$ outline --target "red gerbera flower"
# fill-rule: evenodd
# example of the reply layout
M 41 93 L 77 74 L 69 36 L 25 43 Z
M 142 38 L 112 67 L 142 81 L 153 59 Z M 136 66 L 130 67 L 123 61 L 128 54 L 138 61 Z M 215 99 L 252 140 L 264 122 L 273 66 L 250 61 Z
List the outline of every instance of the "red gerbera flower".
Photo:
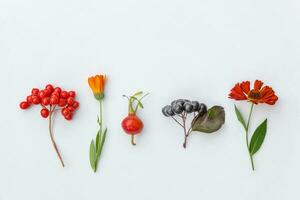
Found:
M 255 104 L 264 103 L 271 105 L 274 105 L 278 99 L 278 98 L 275 94 L 275 93 L 271 87 L 267 86 L 261 87 L 263 86 L 263 82 L 259 80 L 256 80 L 254 84 L 254 89 L 250 89 L 250 82 L 248 81 L 243 81 L 242 83 L 238 83 L 231 89 L 231 93 L 229 94 L 229 98 L 237 100 L 247 100 Z

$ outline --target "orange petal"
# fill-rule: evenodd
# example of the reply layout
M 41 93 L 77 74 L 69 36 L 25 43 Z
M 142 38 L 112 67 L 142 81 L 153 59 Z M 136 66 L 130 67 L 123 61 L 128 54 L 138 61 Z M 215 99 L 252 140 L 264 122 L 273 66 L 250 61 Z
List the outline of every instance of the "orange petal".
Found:
M 95 81 L 94 77 L 89 77 L 88 80 L 89 85 L 93 92 L 94 92 L 95 88 Z

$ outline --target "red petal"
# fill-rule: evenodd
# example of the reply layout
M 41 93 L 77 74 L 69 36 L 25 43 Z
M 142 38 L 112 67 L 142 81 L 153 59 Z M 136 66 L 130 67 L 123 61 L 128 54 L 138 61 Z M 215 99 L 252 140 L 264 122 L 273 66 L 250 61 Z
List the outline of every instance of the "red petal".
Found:
M 260 90 L 263 84 L 263 82 L 259 80 L 256 80 L 254 84 L 254 89 L 256 90 Z

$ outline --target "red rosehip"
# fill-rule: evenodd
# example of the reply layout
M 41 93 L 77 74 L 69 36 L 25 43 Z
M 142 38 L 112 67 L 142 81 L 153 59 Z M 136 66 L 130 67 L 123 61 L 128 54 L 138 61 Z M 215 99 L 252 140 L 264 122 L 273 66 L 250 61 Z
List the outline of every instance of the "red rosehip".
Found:
M 30 95 L 28 96 L 27 96 L 26 100 L 28 104 L 31 104 L 32 102 L 32 96 Z
M 69 96 L 74 98 L 76 96 L 76 92 L 74 91 L 69 91 L 68 94 L 69 92 Z
M 72 113 L 66 108 L 63 108 L 61 111 L 61 112 L 63 116 L 66 116 Z
M 41 105 L 48 106 L 50 103 L 50 98 L 48 97 L 44 97 L 46 98 L 43 98 L 41 102 L 43 104 Z
M 33 88 L 31 92 L 32 95 L 38 95 L 39 91 L 39 89 L 35 88 Z
M 75 101 L 73 97 L 69 97 L 67 100 L 67 104 L 71 106 L 72 104 L 73 106 L 74 101 Z
M 67 102 L 66 99 L 61 98 L 60 100 L 59 98 L 59 103 L 57 104 L 61 107 L 62 107 L 66 106 Z
M 61 91 L 61 88 L 60 87 L 56 87 L 55 89 L 54 87 L 54 92 L 57 93 L 59 93 L 60 95 Z
M 43 108 L 40 112 L 40 113 L 43 118 L 47 118 L 49 115 L 49 110 L 47 108 Z
M 64 91 L 61 92 L 61 97 L 65 99 L 67 99 L 69 96 L 68 92 Z
M 74 112 L 75 110 L 76 109 L 72 106 L 68 106 L 66 107 L 70 112 Z
M 45 88 L 46 89 L 50 91 L 50 93 L 52 93 L 54 89 L 52 85 L 51 84 L 47 84 Z
M 57 97 L 58 96 L 53 95 L 55 96 L 51 96 L 50 99 L 50 103 L 51 105 L 55 105 L 58 104 L 59 100 Z
M 33 104 L 38 105 L 40 102 L 40 98 L 38 96 L 34 95 L 32 95 L 32 100 L 31 100 Z
M 73 115 L 71 114 L 64 116 L 65 119 L 69 121 L 72 120 Z
M 74 102 L 72 106 L 73 108 L 77 109 L 79 106 L 79 102 L 75 101 Z
M 21 102 L 19 106 L 20 106 L 21 109 L 27 109 L 29 106 L 28 102 L 24 101 L 22 102 Z
M 40 90 L 38 94 L 39 98 L 43 99 L 44 98 L 47 96 L 45 91 L 44 90 Z
M 143 123 L 139 117 L 138 117 L 134 114 L 129 114 L 122 122 L 122 127 L 125 132 L 130 135 L 134 135 L 138 134 L 142 131 L 143 127 Z

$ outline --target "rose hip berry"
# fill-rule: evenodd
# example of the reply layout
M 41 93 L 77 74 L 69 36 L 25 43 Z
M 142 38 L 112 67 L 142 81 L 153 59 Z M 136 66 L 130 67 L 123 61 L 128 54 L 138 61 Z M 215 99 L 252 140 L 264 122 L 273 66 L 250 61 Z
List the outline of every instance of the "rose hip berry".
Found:
M 138 108 L 143 108 L 141 101 L 144 97 L 148 95 L 148 93 L 142 96 L 143 92 L 138 92 L 133 95 L 129 97 L 125 95 L 122 95 L 127 98 L 129 102 L 128 111 L 128 116 L 122 120 L 122 121 L 121 125 L 125 133 L 131 135 L 131 143 L 132 145 L 136 145 L 134 141 L 134 136 L 140 133 L 142 133 L 141 132 L 143 128 L 143 123 L 141 119 L 136 115 Z

